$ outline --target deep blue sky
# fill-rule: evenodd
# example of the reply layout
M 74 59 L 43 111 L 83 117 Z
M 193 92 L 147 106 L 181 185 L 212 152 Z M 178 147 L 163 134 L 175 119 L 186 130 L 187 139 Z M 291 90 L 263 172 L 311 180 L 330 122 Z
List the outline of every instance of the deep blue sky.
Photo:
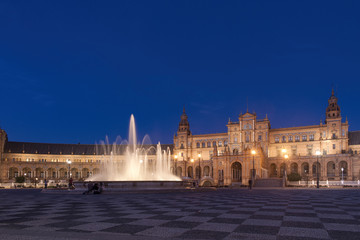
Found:
M 343 117 L 348 116 L 351 130 L 360 130 L 360 108 L 359 104 L 360 80 L 360 1 L 129 1 L 8 1 L 0 1 L 0 127 L 6 130 L 10 141 L 21 141 L 67 143 L 94 143 L 108 134 L 112 141 L 118 135 L 127 138 L 130 113 L 135 115 L 139 137 L 149 134 L 153 142 L 171 143 L 185 104 L 193 134 L 225 132 L 228 118 L 236 122 L 239 112 L 246 112 L 246 97 L 251 112 L 255 111 L 261 119 L 267 112 L 273 128 L 318 124 L 325 116 L 325 109 L 333 85 L 339 100 Z

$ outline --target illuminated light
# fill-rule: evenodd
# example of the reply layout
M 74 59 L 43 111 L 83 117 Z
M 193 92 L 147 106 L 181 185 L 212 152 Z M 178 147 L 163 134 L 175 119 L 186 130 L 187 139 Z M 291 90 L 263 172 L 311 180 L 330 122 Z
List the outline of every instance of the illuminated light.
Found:
M 282 149 L 282 153 L 286 153 L 288 151 L 286 149 Z
M 290 157 L 286 154 L 284 157 L 286 158 L 284 159 L 288 159 Z
M 198 155 L 199 159 L 201 156 L 200 152 Z
M 317 157 L 318 156 L 322 154 L 321 153 L 318 149 L 316 152 Z
M 255 155 L 257 153 L 255 152 L 257 151 L 253 150 L 252 149 L 251 154 Z
M 194 159 L 191 159 L 192 164 L 194 161 Z

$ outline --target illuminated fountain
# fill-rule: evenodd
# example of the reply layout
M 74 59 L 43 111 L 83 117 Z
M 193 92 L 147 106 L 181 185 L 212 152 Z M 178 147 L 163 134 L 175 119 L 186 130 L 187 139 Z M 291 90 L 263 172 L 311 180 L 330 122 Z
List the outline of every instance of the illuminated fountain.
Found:
M 121 144 L 116 143 L 110 144 L 107 139 L 97 146 L 97 154 L 101 155 L 100 172 L 85 180 L 88 181 L 105 182 L 106 186 L 114 188 L 127 188 L 137 186 L 142 186 L 147 188 L 156 185 L 160 182 L 160 186 L 175 186 L 171 183 L 178 182 L 174 184 L 180 186 L 181 180 L 171 172 L 171 153 L 169 148 L 163 150 L 159 142 L 155 147 L 154 145 L 138 144 L 136 134 L 135 120 L 133 115 L 131 115 L 129 127 L 129 139 Z M 144 140 L 148 137 L 144 137 L 143 144 Z

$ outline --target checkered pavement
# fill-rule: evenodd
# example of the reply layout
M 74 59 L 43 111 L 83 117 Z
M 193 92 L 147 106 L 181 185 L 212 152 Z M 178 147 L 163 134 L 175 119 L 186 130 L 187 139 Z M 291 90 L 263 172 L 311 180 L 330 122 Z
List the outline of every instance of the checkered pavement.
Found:
M 255 189 L 251 191 L 241 189 L 221 190 L 200 192 L 134 193 L 92 195 L 57 194 L 46 194 L 29 190 L 0 191 L 0 236 L 3 229 L 34 232 L 38 231 L 55 233 L 68 232 L 84 233 L 84 235 L 97 233 L 110 234 L 121 236 L 141 236 L 145 239 L 152 237 L 170 239 L 347 239 L 360 239 L 360 190 L 327 190 Z

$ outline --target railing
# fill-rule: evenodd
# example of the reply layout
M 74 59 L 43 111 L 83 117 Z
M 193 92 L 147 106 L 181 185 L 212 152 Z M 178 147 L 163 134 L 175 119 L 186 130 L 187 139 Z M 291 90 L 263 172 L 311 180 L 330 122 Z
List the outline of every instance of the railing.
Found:
M 347 181 L 343 180 L 337 181 L 331 181 L 328 180 L 324 181 L 319 181 L 319 184 L 324 186 L 324 185 L 329 187 L 330 186 L 345 186 L 343 185 L 350 186 L 356 186 L 360 187 L 360 180 L 354 181 Z M 297 186 L 316 186 L 316 180 L 311 180 L 307 181 L 287 181 L 288 185 Z

